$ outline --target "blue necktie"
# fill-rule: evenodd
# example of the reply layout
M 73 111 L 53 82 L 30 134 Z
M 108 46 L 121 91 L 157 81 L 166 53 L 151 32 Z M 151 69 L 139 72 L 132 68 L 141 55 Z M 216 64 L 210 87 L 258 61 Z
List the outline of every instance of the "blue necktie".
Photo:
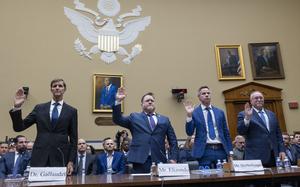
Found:
M 80 157 L 78 165 L 78 175 L 82 175 L 83 173 L 83 159 L 84 155 L 82 154 L 80 154 L 79 159 Z
M 204 109 L 207 110 L 207 121 L 209 133 L 209 136 L 213 141 L 216 137 L 215 130 L 214 128 L 212 116 L 210 110 L 210 108 L 208 107 Z
M 265 126 L 267 127 L 266 118 L 265 119 L 264 112 L 262 110 L 258 112 L 260 117 L 262 120 Z M 268 129 L 269 128 L 267 128 L 267 129 Z
M 152 132 L 154 130 L 155 126 L 155 122 L 153 116 L 155 114 L 147 114 L 149 117 L 149 122 Z
M 22 154 L 18 153 L 17 152 L 18 156 L 18 157 L 15 163 L 12 174 L 13 174 L 13 177 L 16 177 L 17 173 L 18 174 L 20 162 L 21 160 Z
M 58 111 L 57 106 L 61 104 L 59 103 L 54 103 L 54 105 L 53 103 L 54 107 L 52 111 L 51 122 L 51 123 L 54 127 L 59 117 L 59 115 Z

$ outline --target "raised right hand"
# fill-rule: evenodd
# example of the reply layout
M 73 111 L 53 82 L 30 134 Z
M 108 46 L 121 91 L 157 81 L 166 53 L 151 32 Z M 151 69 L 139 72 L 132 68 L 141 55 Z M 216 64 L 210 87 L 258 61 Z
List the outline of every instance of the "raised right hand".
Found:
M 186 101 L 182 104 L 184 104 L 185 109 L 187 113 L 187 115 L 188 117 L 192 117 L 192 114 L 194 110 L 194 106 L 191 101 Z
M 20 108 L 25 101 L 26 97 L 26 94 L 25 96 L 24 91 L 22 87 L 18 89 L 15 95 L 14 100 L 14 107 L 16 108 Z
M 244 105 L 244 109 L 245 117 L 247 120 L 251 120 L 250 119 L 253 113 L 253 109 L 248 102 Z
M 116 99 L 119 103 L 120 102 L 125 99 L 126 96 L 125 89 L 124 87 L 120 87 L 120 89 L 119 87 L 116 95 Z

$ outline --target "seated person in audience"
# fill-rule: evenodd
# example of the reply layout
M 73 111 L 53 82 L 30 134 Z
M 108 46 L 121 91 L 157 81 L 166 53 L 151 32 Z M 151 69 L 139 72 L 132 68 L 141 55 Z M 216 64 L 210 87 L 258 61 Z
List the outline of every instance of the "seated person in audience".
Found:
M 6 142 L 1 142 L 0 145 L 0 160 L 2 156 L 7 152 L 8 152 L 8 143 Z
M 300 154 L 300 132 L 298 131 L 299 132 L 295 132 L 294 135 L 294 142 L 293 146 L 294 146 L 299 156 Z
M 180 163 L 188 162 L 189 161 L 194 161 L 198 159 L 195 159 L 192 155 L 192 148 L 194 144 L 195 135 L 194 137 L 194 135 L 192 136 L 188 136 L 185 142 L 184 146 L 179 152 L 179 159 L 178 159 Z
M 83 174 L 88 175 L 92 174 L 93 170 L 94 163 L 95 159 L 95 155 L 93 155 L 89 153 L 87 153 L 87 145 L 85 140 L 83 139 L 78 139 L 77 150 L 77 155 L 76 160 L 72 163 L 74 163 L 74 166 L 73 175 L 81 175 Z
M 233 159 L 236 160 L 244 160 L 245 143 L 245 138 L 243 136 L 239 135 L 238 134 L 235 138 L 234 143 L 233 141 L 234 146 L 233 151 Z
M 121 130 L 123 131 L 118 131 L 115 136 L 116 140 L 116 150 L 119 151 L 121 150 L 121 145 L 124 140 L 125 139 L 129 140 L 130 143 L 130 140 L 129 135 L 127 131 L 128 130 Z
M 89 154 L 95 155 L 96 153 L 96 152 L 95 148 L 91 145 L 87 144 L 87 147 L 86 152 Z
M 125 161 L 127 164 L 127 158 L 129 151 L 130 142 L 129 139 L 124 139 L 121 145 L 121 151 L 124 155 L 125 157 Z
M 297 163 L 297 161 L 298 155 L 296 150 L 295 147 L 290 144 L 290 137 L 288 133 L 284 132 L 283 131 L 282 136 L 285 148 L 285 152 L 287 157 L 292 165 L 296 165 Z
M 8 152 L 15 152 L 16 150 L 15 144 L 16 143 L 12 142 L 8 145 Z
M 0 178 L 4 178 L 9 175 L 13 177 L 17 177 L 17 175 L 23 175 L 24 171 L 29 163 L 31 158 L 31 154 L 26 150 L 27 141 L 25 136 L 19 135 L 15 138 L 16 151 L 14 152 L 9 152 L 4 155 L 0 163 Z
M 115 174 L 115 173 L 119 174 L 123 174 L 125 170 L 125 158 L 124 154 L 120 152 L 114 151 L 115 145 L 114 141 L 110 138 L 108 137 L 103 140 L 103 143 L 104 153 L 100 154 L 96 157 L 96 169 L 95 174 Z

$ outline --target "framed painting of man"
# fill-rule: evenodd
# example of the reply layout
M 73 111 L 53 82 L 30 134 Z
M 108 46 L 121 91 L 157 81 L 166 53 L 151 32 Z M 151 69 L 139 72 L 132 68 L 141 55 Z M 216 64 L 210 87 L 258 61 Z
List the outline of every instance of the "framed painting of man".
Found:
M 284 72 L 281 55 L 279 43 L 277 42 L 273 42 L 269 43 L 248 43 L 250 59 L 252 71 L 253 79 L 257 80 L 262 79 L 284 79 L 285 77 Z
M 244 80 L 245 78 L 245 71 L 243 59 L 242 50 L 241 45 L 215 45 L 215 51 L 217 67 L 217 71 L 219 80 Z
M 117 92 L 118 88 L 123 86 L 123 76 L 120 74 L 94 74 L 93 77 L 93 109 L 92 107 L 93 112 L 97 113 L 98 112 L 112 112 L 112 106 L 114 105 L 115 101 L 115 96 Z M 123 110 L 123 105 L 122 108 Z

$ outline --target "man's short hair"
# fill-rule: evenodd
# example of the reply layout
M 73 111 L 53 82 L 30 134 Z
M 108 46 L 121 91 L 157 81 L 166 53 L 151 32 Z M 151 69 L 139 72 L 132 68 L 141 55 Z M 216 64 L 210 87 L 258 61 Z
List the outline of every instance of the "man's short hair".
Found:
M 111 137 L 107 137 L 103 139 L 103 147 L 106 141 L 111 139 L 112 141 L 112 138 Z
M 206 86 L 201 86 L 198 90 L 199 93 L 201 90 L 207 88 L 205 89 L 209 89 L 209 87 L 205 85 Z
M 65 88 L 66 90 L 66 84 L 64 80 L 60 78 L 55 78 L 57 79 L 53 79 L 50 84 L 50 86 L 51 88 L 54 83 L 62 81 Z
M 282 132 L 282 135 L 286 135 L 288 136 L 290 135 L 286 132 Z
M 294 131 L 294 138 L 295 136 L 296 135 L 300 135 L 300 131 Z
M 155 99 L 154 94 L 155 93 L 149 92 L 145 94 L 144 94 L 141 99 L 141 103 L 143 103 L 144 98 L 148 95 L 153 97 L 153 99 L 154 97 Z
M 23 137 L 26 138 L 26 137 L 22 135 L 19 135 L 14 138 L 14 143 L 17 144 L 19 140 L 18 139 Z

